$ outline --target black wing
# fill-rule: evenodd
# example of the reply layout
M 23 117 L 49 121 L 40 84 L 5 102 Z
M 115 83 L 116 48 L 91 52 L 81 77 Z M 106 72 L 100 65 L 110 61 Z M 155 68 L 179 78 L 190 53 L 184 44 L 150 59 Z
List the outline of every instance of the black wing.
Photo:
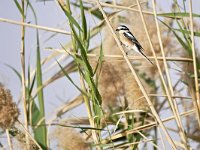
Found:
M 139 42 L 137 40 L 130 31 L 123 33 L 125 37 L 126 37 L 134 43 L 138 49 L 138 50 L 143 51 L 143 49 Z
M 154 65 L 152 61 L 143 53 L 143 49 L 139 42 L 137 40 L 132 34 L 132 33 L 128 31 L 129 32 L 125 32 L 124 35 L 126 37 L 134 43 L 138 49 L 141 55 L 142 55 L 153 65 Z

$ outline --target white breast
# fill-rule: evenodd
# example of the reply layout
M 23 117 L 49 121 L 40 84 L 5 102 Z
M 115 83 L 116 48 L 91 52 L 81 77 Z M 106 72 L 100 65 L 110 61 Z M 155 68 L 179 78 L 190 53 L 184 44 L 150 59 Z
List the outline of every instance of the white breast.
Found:
M 132 46 L 132 49 L 140 54 L 140 52 L 138 48 L 137 48 L 135 44 Z

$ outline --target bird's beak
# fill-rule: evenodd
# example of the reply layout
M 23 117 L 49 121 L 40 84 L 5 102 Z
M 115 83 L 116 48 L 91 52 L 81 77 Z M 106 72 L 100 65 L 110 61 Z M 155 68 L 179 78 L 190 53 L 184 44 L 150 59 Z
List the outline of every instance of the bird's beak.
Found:
M 119 29 L 116 29 L 116 31 L 119 31 Z

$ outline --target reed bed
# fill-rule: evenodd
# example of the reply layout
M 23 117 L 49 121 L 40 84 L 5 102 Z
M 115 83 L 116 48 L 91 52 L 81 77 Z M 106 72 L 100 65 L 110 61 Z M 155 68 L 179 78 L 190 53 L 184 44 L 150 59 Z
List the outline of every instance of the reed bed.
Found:
M 0 143 L 1 148 L 8 149 L 56 149 L 83 150 L 96 149 L 100 150 L 107 149 L 182 149 L 187 150 L 200 148 L 200 111 L 199 78 L 200 61 L 198 55 L 198 47 L 195 43 L 200 36 L 198 19 L 200 15 L 193 12 L 194 0 L 182 1 L 172 0 L 171 12 L 167 12 L 159 6 L 157 0 L 147 1 L 131 0 L 117 1 L 113 0 L 105 1 L 75 0 L 71 1 L 65 0 L 45 1 L 41 0 L 37 3 L 54 3 L 65 16 L 67 23 L 67 30 L 38 25 L 37 12 L 29 0 L 13 0 L 21 16 L 21 21 L 17 21 L 0 17 L 0 23 L 5 23 L 21 26 L 21 48 L 19 52 L 21 60 L 21 69 L 19 70 L 8 65 L 21 80 L 21 101 L 17 104 L 13 101 L 10 91 L 0 84 L 0 124 L 2 136 L 6 135 L 6 142 Z M 46 96 L 45 89 L 62 78 L 66 78 L 79 93 L 74 98 L 63 103 L 52 110 L 51 114 L 47 114 Z M 150 64 L 136 53 L 126 54 L 115 30 L 120 23 L 127 25 L 140 42 L 146 55 L 155 65 Z M 36 31 L 36 60 L 34 69 L 30 66 L 34 64 L 26 63 L 26 50 L 27 28 L 31 28 Z M 48 38 L 54 39 L 54 36 L 61 34 L 67 37 L 68 41 L 59 43 L 60 47 L 51 47 L 41 48 L 40 29 L 54 34 Z M 28 11 L 34 16 L 35 22 L 30 24 L 26 23 Z M 48 74 L 57 67 L 57 72 L 45 79 L 43 74 Z M 79 112 L 79 116 L 73 117 L 67 114 L 75 110 Z M 49 52 L 49 56 L 41 57 L 44 50 Z M 86 116 L 82 113 L 83 108 L 79 106 L 84 106 Z M 72 74 L 76 74 L 75 78 Z

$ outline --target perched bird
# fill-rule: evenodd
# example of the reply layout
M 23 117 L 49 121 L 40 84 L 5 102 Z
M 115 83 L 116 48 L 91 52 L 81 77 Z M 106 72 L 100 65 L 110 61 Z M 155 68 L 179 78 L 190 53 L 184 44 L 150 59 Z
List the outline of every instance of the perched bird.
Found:
M 140 44 L 130 31 L 125 25 L 121 25 L 115 30 L 119 32 L 119 36 L 121 43 L 125 46 L 128 51 L 127 53 L 126 51 L 126 55 L 129 51 L 133 50 L 137 52 L 147 59 L 150 63 L 154 65 L 150 59 L 148 58 L 147 57 L 144 53 L 144 50 Z

